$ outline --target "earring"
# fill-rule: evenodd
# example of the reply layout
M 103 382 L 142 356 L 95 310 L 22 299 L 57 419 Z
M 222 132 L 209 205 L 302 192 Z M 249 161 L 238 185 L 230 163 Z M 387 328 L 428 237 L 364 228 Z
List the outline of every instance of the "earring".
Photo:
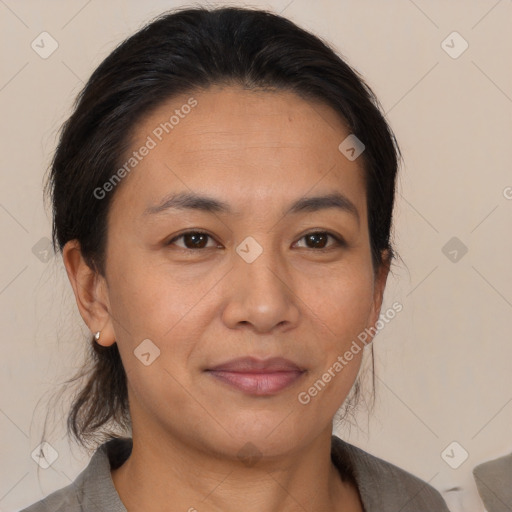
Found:
M 94 338 L 96 342 L 98 342 L 100 337 L 100 331 L 98 331 L 94 334 Z

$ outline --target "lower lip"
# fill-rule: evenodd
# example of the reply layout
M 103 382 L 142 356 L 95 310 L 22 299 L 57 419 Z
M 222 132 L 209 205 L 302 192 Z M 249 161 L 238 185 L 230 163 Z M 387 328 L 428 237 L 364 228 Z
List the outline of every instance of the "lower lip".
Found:
M 271 395 L 281 391 L 296 382 L 302 376 L 304 372 L 296 371 L 264 373 L 247 373 L 210 370 L 208 372 L 218 379 L 246 393 L 260 396 Z

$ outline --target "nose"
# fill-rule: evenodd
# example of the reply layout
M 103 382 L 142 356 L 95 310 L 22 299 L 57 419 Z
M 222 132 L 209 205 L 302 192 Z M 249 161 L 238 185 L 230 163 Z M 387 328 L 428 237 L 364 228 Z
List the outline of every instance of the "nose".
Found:
M 254 332 L 259 334 L 272 332 L 276 329 L 286 330 L 297 325 L 300 317 L 300 300 L 294 291 L 293 275 L 283 259 L 276 250 L 271 249 L 271 244 L 260 244 L 253 237 L 248 237 L 238 247 L 233 259 L 233 267 L 227 278 L 228 299 L 223 312 L 223 322 L 230 328 L 235 329 L 242 325 L 249 325 Z

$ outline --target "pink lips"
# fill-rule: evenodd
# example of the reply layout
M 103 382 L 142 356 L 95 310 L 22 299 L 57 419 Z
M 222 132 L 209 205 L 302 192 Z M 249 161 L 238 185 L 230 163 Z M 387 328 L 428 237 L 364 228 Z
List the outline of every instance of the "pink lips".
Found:
M 229 385 L 247 393 L 260 396 L 274 394 L 284 389 L 289 386 L 301 377 L 306 372 L 295 363 L 283 358 L 275 358 L 264 360 L 260 360 L 250 357 L 244 357 L 221 364 L 207 370 L 211 375 Z

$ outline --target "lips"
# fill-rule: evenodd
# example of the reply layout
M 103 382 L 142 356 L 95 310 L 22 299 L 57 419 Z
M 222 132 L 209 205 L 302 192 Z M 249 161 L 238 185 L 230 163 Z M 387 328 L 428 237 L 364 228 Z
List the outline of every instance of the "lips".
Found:
M 226 362 L 207 370 L 208 373 L 214 377 L 216 381 L 250 395 L 263 396 L 275 394 L 290 386 L 302 377 L 307 372 L 294 362 L 283 358 L 276 358 L 261 360 L 250 357 L 245 357 Z
M 277 357 L 264 360 L 260 360 L 253 357 L 243 357 L 220 364 L 209 369 L 209 371 L 224 371 L 231 372 L 254 373 L 294 372 L 302 372 L 303 368 L 291 361 L 284 358 Z

